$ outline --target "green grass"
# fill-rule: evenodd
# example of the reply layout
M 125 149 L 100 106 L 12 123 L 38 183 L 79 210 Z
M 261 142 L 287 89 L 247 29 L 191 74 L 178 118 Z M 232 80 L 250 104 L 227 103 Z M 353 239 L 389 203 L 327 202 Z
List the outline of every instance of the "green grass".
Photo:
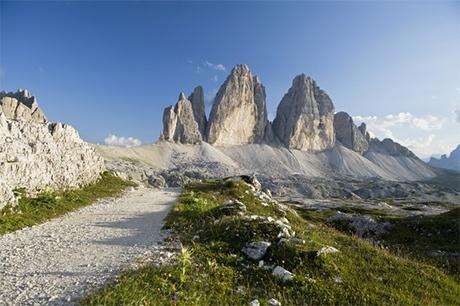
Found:
M 134 183 L 120 179 L 107 172 L 102 174 L 100 179 L 96 182 L 81 189 L 62 192 L 43 192 L 34 197 L 26 197 L 23 189 L 14 191 L 21 196 L 18 205 L 14 207 L 7 206 L 0 211 L 0 235 L 26 227 L 41 223 L 69 212 L 90 204 L 101 198 L 117 195 L 119 193 L 129 186 L 135 186 Z
M 275 204 L 265 207 L 251 194 L 247 194 L 248 187 L 241 182 L 228 182 L 213 181 L 186 186 L 178 203 L 166 219 L 166 227 L 171 228 L 184 247 L 177 263 L 163 267 L 146 266 L 123 274 L 113 283 L 82 300 L 82 305 L 246 305 L 255 297 L 265 306 L 268 299 L 274 298 L 286 305 L 459 305 L 460 286 L 453 278 L 432 266 L 396 256 L 364 240 L 338 231 L 313 218 L 307 220 L 290 209 L 283 211 Z M 272 223 L 264 224 L 258 221 L 245 221 L 240 215 L 225 215 L 217 208 L 225 199 L 238 199 L 247 206 L 246 216 L 254 214 L 278 218 L 286 216 L 297 236 L 307 242 L 301 245 L 289 243 L 281 246 L 276 243 L 278 230 Z M 287 284 L 271 276 L 271 271 L 258 267 L 257 263 L 247 259 L 240 250 L 247 242 L 255 240 L 271 241 L 272 245 L 264 259 L 266 262 L 282 266 L 295 274 L 294 279 Z M 317 257 L 316 252 L 325 245 L 336 247 L 341 252 Z M 194 235 L 199 235 L 199 240 L 193 240 Z

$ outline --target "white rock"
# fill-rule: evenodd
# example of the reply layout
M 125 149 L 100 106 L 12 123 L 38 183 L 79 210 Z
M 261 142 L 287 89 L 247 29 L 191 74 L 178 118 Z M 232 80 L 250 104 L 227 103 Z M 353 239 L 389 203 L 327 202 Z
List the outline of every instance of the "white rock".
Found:
M 339 250 L 331 246 L 326 246 L 322 247 L 319 251 L 318 250 L 316 256 L 321 256 L 323 254 L 328 254 L 335 253 L 339 252 Z
M 268 299 L 268 305 L 271 306 L 281 306 L 282 304 L 277 300 L 273 298 L 272 297 L 269 301 Z
M 256 299 L 252 300 L 249 304 L 251 306 L 259 306 L 260 304 L 260 302 Z
M 272 274 L 273 275 L 281 279 L 282 281 L 287 282 L 292 280 L 294 276 L 294 274 L 280 266 L 277 266 L 273 269 Z

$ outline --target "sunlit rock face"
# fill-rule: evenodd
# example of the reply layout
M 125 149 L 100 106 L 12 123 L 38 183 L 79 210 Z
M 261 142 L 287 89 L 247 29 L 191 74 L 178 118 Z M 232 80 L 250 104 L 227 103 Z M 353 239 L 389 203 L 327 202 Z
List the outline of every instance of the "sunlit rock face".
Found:
M 329 149 L 333 147 L 335 142 L 334 125 L 334 106 L 331 100 L 327 94 L 317 86 L 314 80 L 304 74 L 301 74 L 294 78 L 292 86 L 284 96 L 278 107 L 276 117 L 273 123 L 273 130 L 275 134 L 284 145 L 289 148 L 315 152 Z
M 215 98 L 213 106 L 211 111 L 207 128 L 207 141 L 211 144 L 219 146 L 239 145 L 262 142 L 264 139 L 265 133 L 268 123 L 265 96 L 265 89 L 257 77 L 254 77 L 246 65 L 237 65 L 232 71 L 224 83 L 220 88 Z
M 358 128 L 354 123 L 352 118 L 345 112 L 337 112 L 334 117 L 334 127 L 336 135 L 336 140 L 346 147 L 361 154 L 367 151 L 369 146 L 368 141 L 366 138 L 366 127 L 362 125 Z M 363 135 L 362 130 L 364 133 Z
M 188 144 L 193 144 L 200 143 L 202 139 L 198 124 L 193 111 L 192 103 L 187 99 L 182 92 L 179 97 L 178 101 L 174 107 L 172 106 L 165 108 L 163 116 L 163 133 L 161 137 L 162 140 Z
M 60 123 L 40 123 L 28 117 L 23 117 L 16 119 L 8 119 L 4 113 L 0 111 L 0 208 L 8 203 L 15 204 L 17 200 L 13 190 L 24 188 L 28 193 L 32 194 L 46 189 L 57 190 L 69 189 L 83 186 L 93 182 L 98 179 L 100 174 L 104 169 L 104 162 L 94 148 L 82 140 L 75 129 L 68 125 Z
M 0 92 L 0 112 L 4 114 L 7 119 L 12 119 L 26 121 L 31 121 L 39 123 L 43 123 L 48 122 L 43 112 L 39 107 L 37 103 L 37 99 L 33 96 L 30 95 L 29 91 L 25 89 L 26 90 L 19 90 L 15 92 Z

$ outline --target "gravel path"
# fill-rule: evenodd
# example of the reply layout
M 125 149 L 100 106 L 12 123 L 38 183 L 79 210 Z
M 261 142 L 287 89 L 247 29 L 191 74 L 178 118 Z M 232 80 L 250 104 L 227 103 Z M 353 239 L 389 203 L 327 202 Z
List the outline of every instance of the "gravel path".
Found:
M 95 204 L 46 223 L 21 230 L 13 233 L 0 236 L 0 305 L 52 305 L 73 304 L 90 290 L 100 286 L 123 269 L 136 263 L 136 259 L 148 256 L 164 256 L 169 254 L 163 251 L 160 242 L 162 221 L 177 198 L 178 190 L 160 190 L 140 188 L 129 191 L 119 198 L 102 200 Z

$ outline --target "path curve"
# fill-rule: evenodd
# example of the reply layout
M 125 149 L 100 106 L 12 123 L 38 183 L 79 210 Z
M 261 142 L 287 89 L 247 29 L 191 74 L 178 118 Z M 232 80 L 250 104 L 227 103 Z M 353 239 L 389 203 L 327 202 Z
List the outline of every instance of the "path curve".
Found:
M 0 305 L 52 305 L 73 304 L 88 292 L 101 285 L 125 268 L 135 263 L 137 258 L 162 253 L 158 244 L 161 239 L 160 231 L 165 217 L 176 200 L 179 190 L 161 190 L 146 188 L 129 190 L 120 198 L 101 200 L 95 204 L 42 224 L 0 236 Z

